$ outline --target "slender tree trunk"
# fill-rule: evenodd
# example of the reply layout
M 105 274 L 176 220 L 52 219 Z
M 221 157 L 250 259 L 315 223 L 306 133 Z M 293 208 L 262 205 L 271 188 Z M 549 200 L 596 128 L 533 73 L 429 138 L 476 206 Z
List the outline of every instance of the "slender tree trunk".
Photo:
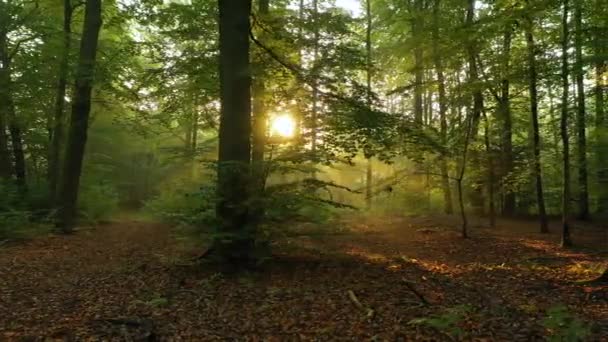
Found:
M 99 32 L 102 24 L 101 11 L 101 0 L 86 0 L 83 28 L 78 65 L 75 81 L 74 93 L 71 111 L 71 118 L 66 149 L 61 185 L 58 195 L 58 201 L 57 226 L 65 233 L 70 233 L 73 229 L 76 221 L 77 203 L 81 173 L 88 133 L 89 118 L 91 106 L 91 98 L 96 60 Z
M 9 181 L 11 178 L 13 170 L 8 144 L 7 126 L 10 108 L 12 102 L 10 90 L 10 60 L 8 53 L 7 30 L 4 22 L 0 22 L 0 61 L 2 65 L 0 67 L 0 180 Z M 9 18 L 5 17 L 3 12 L 5 11 L 3 3 L 0 1 L 0 20 L 8 22 Z
M 263 191 L 263 187 L 265 174 L 264 157 L 267 129 L 267 109 L 265 103 L 266 99 L 265 70 L 263 61 L 259 60 L 256 69 L 256 74 L 253 79 L 253 99 L 252 128 L 253 132 L 252 139 L 252 164 L 256 186 L 255 192 L 259 192 Z M 269 13 L 269 0 L 258 0 L 258 19 L 263 23 Z M 259 37 L 264 37 L 263 31 Z
M 568 17 L 569 7 L 568 0 L 563 0 L 562 31 L 562 39 L 561 43 L 562 53 L 562 65 L 561 67 L 562 89 L 560 130 L 562 139 L 563 149 L 563 174 L 562 213 L 562 234 L 561 243 L 562 247 L 568 247 L 572 245 L 569 228 L 570 204 L 570 170 L 569 147 L 568 120 L 568 94 L 569 90 L 568 75 Z
M 512 34 L 512 26 L 509 24 L 504 33 L 503 38 L 502 66 L 501 97 L 499 103 L 499 111 L 502 123 L 501 146 L 502 144 L 502 159 L 503 168 L 502 173 L 503 183 L 511 176 L 514 165 L 514 160 L 512 140 L 512 124 L 510 98 L 510 79 L 509 81 Z M 503 191 L 504 196 L 503 215 L 510 216 L 515 215 L 516 194 L 507 182 L 506 186 L 503 184 Z
M 484 114 L 484 141 L 486 150 L 487 158 L 487 187 L 489 206 L 489 213 L 490 225 L 492 228 L 496 228 L 496 224 L 495 193 L 494 188 L 495 180 L 494 163 L 493 156 L 492 147 L 490 139 L 490 123 L 488 117 Z
M 69 57 L 71 46 L 71 27 L 73 8 L 70 0 L 64 0 L 63 4 L 64 8 L 63 38 L 63 43 L 60 60 L 57 89 L 55 101 L 54 114 L 50 139 L 49 163 L 48 170 L 49 192 L 49 197 L 52 203 L 57 199 L 57 194 L 61 163 L 61 148 L 64 140 L 65 110 L 65 100 L 68 78 Z
M 317 73 L 319 54 L 319 42 L 320 36 L 318 22 L 319 18 L 318 5 L 318 0 L 312 0 L 313 8 L 313 15 L 312 22 L 314 23 L 313 34 L 314 43 L 313 50 L 313 69 L 315 74 L 312 85 L 312 102 L 311 125 L 311 150 L 313 161 L 317 162 L 317 148 L 318 102 L 319 92 L 318 88 Z M 316 172 L 313 172 L 313 178 L 316 178 Z
M 11 97 L 10 99 L 9 108 L 9 129 L 14 161 L 14 170 L 16 178 L 16 183 L 19 189 L 22 194 L 26 192 L 27 188 L 25 156 L 22 136 L 22 132 L 20 124 L 17 120 L 15 113 L 15 107 Z
M 585 95 L 583 61 L 582 53 L 583 45 L 583 36 L 581 0 L 575 0 L 574 5 L 575 35 L 575 60 L 574 71 L 576 76 L 577 92 L 577 154 L 578 160 L 579 210 L 578 214 L 579 218 L 585 220 L 589 218 L 589 204 L 587 160 L 586 123 Z
M 421 17 L 422 13 L 422 7 L 423 3 L 422 0 L 414 0 L 413 14 L 412 17 L 412 35 L 414 42 L 414 69 L 415 78 L 414 93 L 414 119 L 417 124 L 422 125 L 423 121 L 423 71 L 424 73 L 423 64 L 422 34 L 423 30 Z
M 468 238 L 468 221 L 465 209 L 463 194 L 463 189 L 462 182 L 463 182 L 466 170 L 468 153 L 469 153 L 469 147 L 472 134 L 473 122 L 473 118 L 470 112 L 465 124 L 466 128 L 465 135 L 463 145 L 462 158 L 459 172 L 457 180 L 456 178 L 457 186 L 459 203 L 461 218 L 462 218 L 461 235 L 462 238 Z
M 598 215 L 602 217 L 608 217 L 608 163 L 606 162 L 608 159 L 608 118 L 606 117 L 605 102 L 606 89 L 608 82 L 608 47 L 608 13 L 605 0 L 596 0 L 596 9 L 599 20 L 594 37 L 595 67 L 595 90 L 596 129 L 597 145 L 596 157 L 598 168 L 597 174 L 599 194 L 598 195 Z
M 370 110 L 372 109 L 372 75 L 373 71 L 372 52 L 372 23 L 371 0 L 366 0 L 366 73 L 367 99 L 367 105 Z M 373 180 L 372 155 L 366 155 L 367 160 L 366 171 L 366 205 L 367 209 L 371 209 L 372 205 L 372 185 Z
M 440 127 L 440 137 L 442 145 L 447 148 L 447 120 L 446 116 L 447 110 L 447 102 L 444 71 L 442 59 L 439 49 L 440 44 L 439 23 L 440 0 L 435 0 L 433 8 L 433 29 L 432 33 L 433 37 L 433 58 L 437 75 L 439 111 Z M 452 196 L 448 172 L 448 166 L 446 154 L 442 153 L 440 156 L 440 165 L 442 181 L 442 186 L 444 201 L 444 212 L 447 214 L 453 214 L 453 209 Z
M 548 221 L 546 213 L 543 188 L 540 150 L 540 138 L 538 112 L 537 72 L 536 63 L 536 48 L 533 33 L 533 24 L 532 19 L 527 18 L 525 34 L 526 38 L 528 54 L 529 88 L 531 114 L 533 141 L 533 171 L 536 184 L 537 204 L 539 213 L 540 227 L 540 233 L 549 233 Z
M 0 149 L 0 162 L 3 162 L 0 166 L 0 172 L 5 176 L 2 178 L 9 178 L 11 169 L 13 171 L 16 179 L 16 183 L 22 193 L 26 191 L 26 187 L 25 158 L 23 149 L 22 136 L 20 124 L 17 120 L 15 110 L 12 91 L 11 68 L 11 56 L 9 56 L 7 36 L 4 31 L 0 33 L 0 60 L 2 64 L 0 68 L 0 128 L 2 131 L 0 138 Z M 5 128 L 8 123 L 8 130 L 9 130 L 14 164 L 14 168 L 12 167 L 10 153 L 8 150 L 6 132 Z
M 232 265 L 239 266 L 254 260 L 255 226 L 250 223 L 250 202 L 251 126 L 251 81 L 249 55 L 249 41 L 251 1 L 247 0 L 236 2 L 228 0 L 219 0 L 220 64 L 221 110 L 219 140 L 218 173 L 217 194 L 218 194 L 217 215 L 219 222 L 218 235 L 214 241 L 213 250 L 218 253 L 220 258 Z
M 479 74 L 477 62 L 477 41 L 473 38 L 469 38 L 466 44 L 466 50 L 468 62 L 468 82 L 472 89 L 473 106 L 470 119 L 471 121 L 471 135 L 470 139 L 474 140 L 477 135 L 477 130 L 484 106 L 483 99 L 483 91 L 479 84 Z M 475 213 L 479 214 L 483 214 L 484 208 L 483 190 L 482 190 L 484 181 L 476 178 L 473 182 L 473 188 L 469 194 L 469 198 L 472 206 Z M 474 22 L 474 0 L 468 0 L 466 12 L 466 26 L 472 30 Z M 478 164 L 480 157 L 477 151 L 473 150 L 470 157 L 474 164 Z M 475 35 L 471 31 L 470 35 Z

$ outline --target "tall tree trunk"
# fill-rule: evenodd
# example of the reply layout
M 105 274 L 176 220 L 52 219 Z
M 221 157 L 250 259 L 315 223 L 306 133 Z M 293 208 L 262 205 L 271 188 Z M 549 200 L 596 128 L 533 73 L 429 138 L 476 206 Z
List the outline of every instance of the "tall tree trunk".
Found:
M 595 90 L 596 129 L 597 145 L 596 157 L 598 168 L 597 174 L 599 194 L 598 195 L 598 215 L 602 217 L 608 217 L 608 163 L 606 162 L 608 159 L 608 118 L 606 117 L 605 102 L 606 89 L 608 82 L 608 47 L 608 13 L 605 0 L 597 0 L 595 10 L 599 19 L 594 37 L 595 69 Z
M 440 126 L 440 137 L 442 146 L 447 147 L 447 119 L 446 115 L 447 111 L 447 102 L 444 71 L 441 54 L 439 48 L 440 44 L 439 23 L 440 0 L 435 0 L 433 8 L 433 29 L 432 33 L 433 39 L 433 56 L 437 77 Z M 447 156 L 443 152 L 440 156 L 440 165 L 442 181 L 442 186 L 444 201 L 444 212 L 447 214 L 453 214 L 453 209 L 452 196 L 448 172 Z
M 568 247 L 572 245 L 569 228 L 570 212 L 570 170 L 569 147 L 568 120 L 568 94 L 569 90 L 568 73 L 568 17 L 569 7 L 568 0 L 563 0 L 562 29 L 562 39 L 561 43 L 562 53 L 561 73 L 562 83 L 562 89 L 560 130 L 562 139 L 563 149 L 563 157 L 562 212 L 562 232 L 561 243 L 562 247 Z
M 548 223 L 545 206 L 543 188 L 540 149 L 540 135 L 539 130 L 538 107 L 537 79 L 536 58 L 536 48 L 533 33 L 533 22 L 531 18 L 527 18 L 526 23 L 526 28 L 525 32 L 528 52 L 529 84 L 530 103 L 532 127 L 533 141 L 533 171 L 536 184 L 537 204 L 539 213 L 540 225 L 540 233 L 549 233 Z
M 512 140 L 512 124 L 510 100 L 510 81 L 509 79 L 512 35 L 512 27 L 509 23 L 503 35 L 502 60 L 502 72 L 501 91 L 499 105 L 499 112 L 501 117 L 502 125 L 501 143 L 502 147 L 502 173 L 503 183 L 510 177 L 514 166 L 514 160 Z M 503 215 L 510 216 L 515 215 L 516 194 L 510 186 L 510 184 L 503 185 L 504 202 L 502 211 Z
M 9 109 L 12 102 L 10 90 L 10 59 L 8 55 L 8 45 L 7 29 L 4 23 L 9 20 L 4 14 L 6 13 L 2 2 L 0 2 L 0 27 L 0 61 L 2 65 L 0 67 L 0 180 L 8 181 L 11 178 L 13 171 L 10 153 L 8 146 L 8 142 L 7 127 L 9 115 Z
M 71 111 L 71 118 L 66 149 L 63 171 L 58 200 L 57 226 L 65 233 L 69 233 L 74 229 L 77 211 L 77 203 L 81 173 L 88 133 L 89 118 L 91 106 L 91 98 L 96 60 L 99 32 L 102 24 L 101 11 L 101 0 L 86 0 L 83 28 L 78 65 L 75 81 L 73 101 Z
M 313 34 L 314 43 L 313 50 L 313 68 L 314 76 L 312 86 L 312 102 L 311 125 L 311 150 L 313 161 L 317 162 L 317 152 L 318 108 L 318 99 L 319 95 L 317 73 L 319 54 L 319 38 L 320 40 L 319 23 L 318 0 L 312 0 L 313 10 L 312 16 L 313 14 L 312 22 L 314 23 Z M 316 172 L 313 171 L 313 178 L 316 178 Z
M 266 91 L 264 65 L 263 61 L 259 60 L 256 69 L 256 75 L 254 75 L 252 88 L 253 94 L 252 133 L 252 164 L 256 186 L 255 192 L 262 191 L 265 177 L 264 155 L 266 142 L 267 124 L 267 109 L 265 103 Z M 263 23 L 269 13 L 269 0 L 258 0 L 258 19 Z M 259 37 L 264 37 L 263 31 Z
M 478 53 L 476 48 L 477 42 L 475 38 L 475 33 L 469 32 L 474 38 L 468 38 L 466 45 L 468 63 L 468 83 L 473 87 L 472 92 L 473 106 L 471 116 L 468 120 L 471 120 L 471 135 L 470 139 L 474 140 L 476 136 L 479 123 L 483 110 L 484 105 L 483 100 L 483 91 L 479 84 L 479 73 L 477 63 L 477 57 Z M 484 203 L 482 187 L 484 182 L 483 180 L 473 179 L 473 189 L 469 194 L 469 198 L 472 206 L 475 213 L 482 214 L 484 210 Z M 469 30 L 473 30 L 474 20 L 475 0 L 468 0 L 466 12 L 466 26 Z M 479 156 L 477 152 L 473 150 L 470 157 L 474 164 L 479 164 Z
M 8 50 L 8 39 L 4 28 L 0 28 L 0 61 L 2 65 L 0 68 L 0 121 L 2 133 L 0 133 L 0 147 L 3 151 L 0 151 L 1 173 L 5 176 L 2 178 L 9 178 L 11 169 L 13 171 L 16 179 L 16 183 L 21 192 L 25 192 L 26 188 L 25 158 L 23 149 L 22 136 L 20 124 L 17 120 L 15 110 L 12 91 L 11 68 L 11 57 Z M 12 167 L 10 153 L 7 146 L 6 125 L 8 125 L 12 150 L 14 164 L 14 168 Z
M 490 139 L 490 123 L 488 117 L 484 114 L 484 141 L 486 150 L 487 158 L 487 187 L 489 207 L 489 213 L 490 227 L 495 228 L 496 224 L 495 193 L 494 188 L 495 180 L 494 161 L 491 142 Z
M 367 105 L 370 110 L 372 109 L 372 75 L 373 71 L 372 52 L 372 23 L 371 0 L 366 0 L 366 67 Z M 372 167 L 372 156 L 366 154 L 367 161 L 366 170 L 366 205 L 367 209 L 371 209 L 372 205 L 373 168 Z
M 254 259 L 255 226 L 249 222 L 249 201 L 251 193 L 250 184 L 251 138 L 251 81 L 249 55 L 249 41 L 251 1 L 247 0 L 236 2 L 228 0 L 219 0 L 220 64 L 221 112 L 219 136 L 218 175 L 217 191 L 218 199 L 216 211 L 219 222 L 219 233 L 213 244 L 213 248 L 223 260 L 233 265 L 239 266 Z
M 20 124 L 17 120 L 15 113 L 15 107 L 11 97 L 9 100 L 9 129 L 14 161 L 14 170 L 16 179 L 16 183 L 21 193 L 25 193 L 27 189 L 25 155 L 23 146 L 22 131 Z
M 422 15 L 423 0 L 414 0 L 414 4 L 412 12 L 412 37 L 414 41 L 414 72 L 415 76 L 414 93 L 414 119 L 417 124 L 422 125 L 423 121 L 423 71 L 424 73 L 423 64 L 422 34 L 423 30 L 421 14 Z
M 462 157 L 460 162 L 460 166 L 457 179 L 456 179 L 460 212 L 462 220 L 461 233 L 461 238 L 468 238 L 468 221 L 465 209 L 463 191 L 463 187 L 462 185 L 464 178 L 466 170 L 468 153 L 469 153 L 469 147 L 472 135 L 473 122 L 473 118 L 470 112 L 465 121 L 465 135 L 463 145 Z
M 65 110 L 65 100 L 68 78 L 69 57 L 71 46 L 71 26 L 73 10 L 71 0 L 64 0 L 63 4 L 64 8 L 63 37 L 63 44 L 61 52 L 56 96 L 50 141 L 48 173 L 49 189 L 49 198 L 53 203 L 57 198 L 57 194 L 61 163 L 61 148 L 64 140 Z
M 577 92 L 577 146 L 578 168 L 578 181 L 579 191 L 578 195 L 579 205 L 579 210 L 578 214 L 579 218 L 585 220 L 589 218 L 589 204 L 587 160 L 586 123 L 584 76 L 582 51 L 583 47 L 583 36 L 581 0 L 575 0 L 574 5 L 575 35 L 575 62 L 574 71 L 576 76 Z

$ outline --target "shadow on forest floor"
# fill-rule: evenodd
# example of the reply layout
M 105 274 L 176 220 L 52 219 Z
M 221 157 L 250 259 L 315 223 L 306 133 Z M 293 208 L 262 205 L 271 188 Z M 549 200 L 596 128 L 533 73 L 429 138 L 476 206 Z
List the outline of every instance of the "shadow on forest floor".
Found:
M 346 228 L 345 234 L 285 239 L 276 245 L 276 258 L 266 264 L 262 272 L 229 277 L 184 262 L 191 254 L 172 238 L 168 226 L 139 222 L 116 223 L 68 236 L 42 238 L 0 250 L 0 340 L 43 340 L 47 338 L 62 340 L 149 340 L 153 338 L 193 340 L 259 339 L 282 340 L 443 340 L 466 339 L 512 341 L 540 340 L 552 333 L 543 322 L 549 308 L 565 304 L 571 314 L 590 326 L 589 340 L 597 341 L 608 335 L 608 286 L 576 284 L 576 280 L 592 278 L 606 260 L 602 230 L 586 228 L 574 232 L 574 241 L 585 241 L 586 250 L 562 250 L 557 247 L 557 226 L 550 235 L 536 234 L 534 224 L 527 222 L 501 222 L 496 230 L 484 229 L 482 223 L 473 224 L 472 239 L 464 240 L 458 237 L 456 219 L 447 217 L 405 217 L 359 218 L 332 223 Z

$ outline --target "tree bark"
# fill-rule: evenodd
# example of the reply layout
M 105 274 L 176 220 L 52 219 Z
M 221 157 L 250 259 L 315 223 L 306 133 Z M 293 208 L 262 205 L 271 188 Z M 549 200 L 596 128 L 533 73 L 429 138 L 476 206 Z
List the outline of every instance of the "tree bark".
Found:
M 317 77 L 314 77 L 312 85 L 312 103 L 311 126 L 311 152 L 313 161 L 317 162 L 317 148 L 318 102 L 319 93 L 317 81 Z M 312 0 L 313 10 L 313 15 L 312 22 L 314 23 L 313 34 L 313 72 L 317 73 L 319 54 L 319 42 L 320 36 L 318 20 L 319 15 L 318 10 L 318 0 Z M 313 170 L 312 176 L 316 179 L 316 172 Z
M 372 109 L 372 75 L 373 71 L 372 52 L 372 23 L 371 0 L 366 0 L 366 73 L 367 99 L 367 105 L 370 110 Z M 368 154 L 367 158 L 366 173 L 366 206 L 368 210 L 372 208 L 372 191 L 373 173 L 372 156 Z
M 73 101 L 71 111 L 71 120 L 69 129 L 62 177 L 58 199 L 57 227 L 64 233 L 70 233 L 75 225 L 77 210 L 77 203 L 81 173 L 88 133 L 89 118 L 91 106 L 91 98 L 96 60 L 99 32 L 102 24 L 101 11 L 101 0 L 87 0 L 85 6 L 85 12 L 78 64 L 75 82 Z
M 258 60 L 256 67 L 256 74 L 254 75 L 252 88 L 253 94 L 253 111 L 252 116 L 253 120 L 252 125 L 253 132 L 252 139 L 252 165 L 254 172 L 254 178 L 257 185 L 255 191 L 263 191 L 264 179 L 265 175 L 264 156 L 266 142 L 267 126 L 267 110 L 265 102 L 266 92 L 266 88 L 264 80 L 265 77 L 263 61 Z M 258 20 L 263 23 L 269 13 L 269 0 L 258 0 Z M 260 37 L 264 36 L 262 31 Z
M 223 261 L 235 266 L 243 266 L 254 260 L 255 225 L 250 222 L 249 200 L 251 195 L 250 182 L 251 146 L 251 75 L 249 57 L 249 43 L 251 0 L 238 1 L 218 0 L 219 11 L 220 53 L 220 79 L 221 111 L 219 137 L 218 176 L 217 190 L 218 200 L 216 210 L 219 223 L 217 236 L 214 240 L 213 249 Z
M 529 84 L 530 106 L 531 114 L 533 142 L 532 140 L 533 154 L 533 170 L 536 186 L 538 212 L 540 223 L 540 233 L 549 233 L 548 222 L 546 212 L 544 197 L 542 175 L 540 150 L 540 138 L 538 112 L 537 71 L 536 64 L 536 48 L 533 33 L 533 23 L 531 18 L 527 18 L 526 23 L 526 28 L 525 32 L 528 54 L 528 66 L 529 74 L 528 78 Z
M 10 90 L 10 66 L 8 52 L 8 45 L 7 29 L 4 23 L 0 21 L 0 62 L 3 64 L 0 67 L 0 180 L 7 181 L 11 179 L 13 171 L 12 163 L 8 145 L 7 127 L 10 107 L 12 102 Z M 0 1 L 0 19 L 3 21 L 8 21 L 8 18 L 4 16 L 4 5 Z
M 5 179 L 9 179 L 13 170 L 17 186 L 22 193 L 26 191 L 26 171 L 25 160 L 20 123 L 17 121 L 12 91 L 11 68 L 11 57 L 8 48 L 8 36 L 3 26 L 0 33 L 0 61 L 2 65 L 0 68 L 0 130 L 3 130 L 0 134 L 0 164 L 0 173 Z M 15 165 L 11 165 L 11 158 L 8 146 L 5 126 L 8 126 L 12 150 L 12 159 Z
M 442 59 L 439 48 L 440 44 L 439 23 L 440 0 L 435 0 L 433 8 L 433 29 L 432 33 L 433 37 L 433 58 L 437 75 L 438 91 L 439 112 L 440 122 L 440 137 L 442 146 L 447 147 L 447 102 L 444 71 Z M 447 156 L 443 152 L 440 156 L 440 165 L 442 181 L 442 186 L 444 201 L 444 212 L 447 214 L 453 214 L 453 209 L 452 196 L 448 172 Z
M 608 163 L 606 162 L 608 159 L 608 118 L 606 118 L 605 104 L 605 100 L 608 71 L 608 50 L 606 46 L 608 43 L 608 16 L 605 0 L 597 0 L 595 10 L 599 20 L 594 36 L 595 70 L 595 87 L 594 91 L 595 95 L 596 125 L 596 134 L 597 142 L 596 159 L 598 167 L 597 173 L 599 194 L 598 192 L 598 207 L 597 212 L 599 217 L 608 217 Z
M 423 92 L 422 88 L 423 86 L 423 59 L 422 36 L 423 29 L 421 20 L 423 0 L 414 0 L 414 4 L 412 12 L 412 24 L 411 22 L 412 35 L 414 42 L 414 74 L 415 78 L 414 91 L 414 119 L 417 124 L 422 125 L 423 123 Z
M 472 89 L 473 108 L 470 114 L 471 134 L 470 139 L 474 140 L 477 135 L 477 130 L 484 106 L 482 89 L 479 85 L 479 74 L 477 62 L 477 40 L 473 31 L 474 20 L 475 0 L 468 0 L 466 12 L 466 27 L 472 31 L 468 33 L 473 37 L 467 38 L 466 47 L 466 51 L 468 62 L 468 82 Z M 484 202 L 482 189 L 484 181 L 479 179 L 473 179 L 473 188 L 469 195 L 469 199 L 475 213 L 479 214 L 483 214 L 484 208 Z M 473 150 L 470 157 L 474 164 L 479 164 L 479 156 L 477 152 Z
M 502 60 L 503 58 L 501 89 L 499 105 L 499 111 L 502 123 L 501 146 L 502 144 L 502 163 L 503 169 L 502 171 L 504 202 L 502 211 L 504 216 L 513 216 L 515 213 L 516 197 L 515 193 L 509 184 L 503 184 L 511 175 L 514 165 L 514 160 L 512 140 L 512 124 L 510 98 L 510 82 L 509 78 L 510 68 L 511 46 L 512 38 L 512 26 L 509 24 L 504 33 L 503 37 Z
M 587 159 L 586 155 L 587 151 L 586 132 L 586 118 L 585 99 L 584 76 L 582 50 L 583 48 L 583 36 L 581 0 L 575 0 L 574 5 L 575 35 L 575 60 L 574 71 L 576 76 L 577 92 L 577 146 L 578 168 L 578 185 L 579 191 L 578 196 L 579 210 L 578 215 L 579 219 L 585 220 L 589 218 L 589 204 Z
M 61 150 L 64 139 L 65 123 L 65 100 L 68 78 L 69 57 L 71 46 L 71 27 L 73 8 L 70 0 L 64 0 L 63 4 L 64 8 L 63 37 L 63 43 L 58 74 L 58 80 L 53 119 L 50 140 L 49 163 L 48 170 L 49 192 L 49 197 L 52 203 L 57 199 L 57 195 L 61 164 Z
M 569 228 L 570 204 L 570 170 L 569 147 L 568 120 L 568 94 L 569 90 L 568 75 L 568 19 L 569 5 L 568 0 L 563 0 L 562 29 L 562 39 L 561 43 L 562 53 L 561 69 L 562 89 L 560 131 L 562 139 L 563 151 L 563 162 L 562 207 L 562 226 L 561 243 L 562 247 L 568 247 L 572 245 Z

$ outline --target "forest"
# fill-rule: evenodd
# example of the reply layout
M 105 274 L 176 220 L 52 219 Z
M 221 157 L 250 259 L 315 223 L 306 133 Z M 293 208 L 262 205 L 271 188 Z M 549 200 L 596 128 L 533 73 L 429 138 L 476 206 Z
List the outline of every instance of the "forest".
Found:
M 0 0 L 0 341 L 608 341 L 608 0 Z

